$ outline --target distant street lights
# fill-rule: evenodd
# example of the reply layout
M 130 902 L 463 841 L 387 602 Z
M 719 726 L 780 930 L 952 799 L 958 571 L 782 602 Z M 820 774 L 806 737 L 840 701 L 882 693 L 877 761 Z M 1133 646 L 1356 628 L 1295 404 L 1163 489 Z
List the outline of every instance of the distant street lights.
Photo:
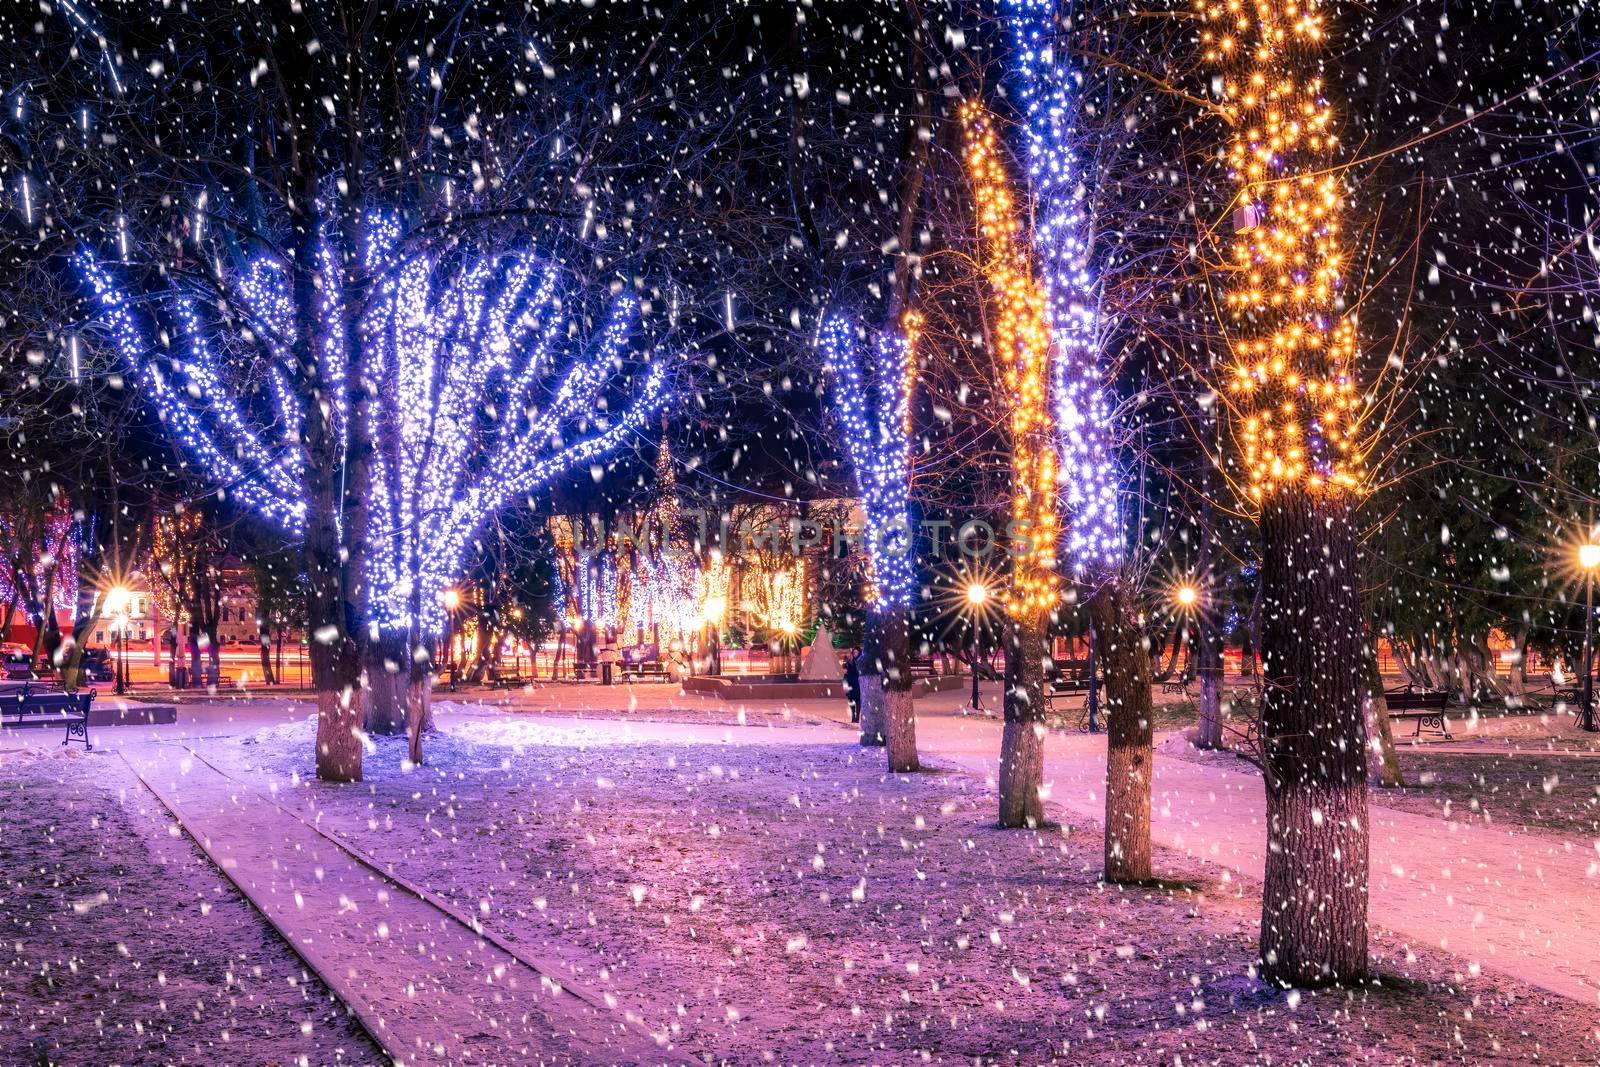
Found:
M 970 610 L 969 621 L 971 640 L 971 666 L 972 680 L 971 707 L 974 712 L 981 710 L 979 688 L 979 660 L 980 656 L 979 637 L 981 619 L 989 598 L 989 591 L 986 585 L 980 582 L 972 582 L 967 586 L 965 596 Z
M 1593 579 L 1595 568 L 1600 565 L 1600 544 L 1585 542 L 1578 547 L 1578 562 L 1584 572 L 1586 592 L 1585 605 L 1585 624 L 1582 666 L 1583 674 L 1580 729 L 1590 732 L 1600 732 L 1600 725 L 1596 721 L 1594 704 L 1592 660 L 1593 628 Z

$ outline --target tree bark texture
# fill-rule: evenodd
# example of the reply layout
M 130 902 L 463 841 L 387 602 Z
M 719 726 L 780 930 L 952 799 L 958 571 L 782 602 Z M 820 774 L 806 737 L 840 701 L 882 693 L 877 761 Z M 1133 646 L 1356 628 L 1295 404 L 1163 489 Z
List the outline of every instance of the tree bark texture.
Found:
M 321 192 L 315 174 L 304 175 L 304 204 L 294 217 L 294 254 L 291 267 L 292 297 L 298 324 L 292 348 L 300 385 L 307 397 L 303 435 L 306 454 L 306 527 L 303 547 L 307 579 L 308 648 L 319 711 L 316 747 L 317 775 L 325 781 L 360 781 L 362 758 L 359 637 L 360 615 L 350 577 L 351 568 L 360 569 L 359 560 L 352 560 L 344 542 L 347 445 L 332 416 L 349 383 L 324 379 L 316 352 L 324 337 L 316 272 L 322 220 L 312 208 Z
M 882 746 L 887 744 L 887 730 L 886 711 L 883 693 L 884 677 L 884 661 L 882 620 L 870 612 L 865 620 L 862 652 L 859 661 L 860 695 L 860 744 L 864 746 Z
M 882 697 L 884 722 L 887 744 L 888 769 L 894 773 L 905 773 L 917 770 L 919 766 L 916 741 L 916 725 L 910 661 L 907 608 L 897 606 L 883 615 L 881 628 L 884 665 Z
M 1388 706 L 1382 682 L 1375 646 L 1369 646 L 1364 661 L 1363 676 L 1367 729 L 1373 757 L 1370 762 L 1369 784 L 1381 788 L 1398 788 L 1404 785 L 1393 738 Z
M 1001 753 L 999 769 L 999 826 L 1006 828 L 1035 827 L 1044 824 L 1041 789 L 1043 783 L 1044 693 L 1047 646 L 1048 615 L 1041 611 L 1011 617 L 1007 626 L 1006 672 Z
M 1261 641 L 1264 683 L 1261 729 L 1268 835 L 1261 928 L 1262 977 L 1274 983 L 1305 986 L 1357 981 L 1366 975 L 1368 963 L 1368 845 L 1364 661 L 1367 654 L 1360 593 L 1358 544 L 1348 503 L 1289 489 L 1265 502 L 1260 520 L 1263 549 Z
M 1216 620 L 1202 617 L 1199 621 L 1197 667 L 1199 687 L 1198 726 L 1196 738 L 1196 746 L 1203 749 L 1219 749 L 1225 747 L 1222 702 L 1223 648 Z
M 1089 606 L 1098 638 L 1097 649 L 1104 680 L 1104 702 L 1108 748 L 1104 857 L 1104 878 L 1109 882 L 1142 882 L 1151 879 L 1151 776 L 1153 763 L 1152 688 L 1150 654 L 1137 619 L 1135 604 L 1119 579 L 1111 579 L 1090 597 Z
M 861 673 L 860 678 L 860 745 L 870 747 L 885 746 L 887 742 L 887 718 L 882 675 Z
M 266 685 L 273 685 L 277 683 L 277 678 L 272 659 L 271 631 L 264 621 L 260 625 L 258 635 L 260 661 L 263 673 L 263 680 Z
M 1210 466 L 1204 466 L 1206 491 L 1202 503 L 1202 520 L 1198 550 L 1198 570 L 1204 584 L 1195 618 L 1197 671 L 1199 687 L 1198 722 L 1195 746 L 1204 749 L 1220 749 L 1225 747 L 1221 697 L 1224 667 L 1223 653 L 1222 618 L 1211 592 L 1215 584 L 1212 563 L 1215 509 L 1210 496 Z
M 409 759 L 415 766 L 423 763 L 422 736 L 433 729 L 431 702 L 434 675 L 430 664 L 424 663 L 415 667 L 406 675 L 396 676 L 406 679 L 406 723 Z
M 379 635 L 378 639 L 368 641 L 364 657 L 367 694 L 367 702 L 364 711 L 364 729 L 370 734 L 394 735 L 405 731 L 407 721 L 408 677 L 411 672 L 406 647 L 406 634 L 387 630 Z

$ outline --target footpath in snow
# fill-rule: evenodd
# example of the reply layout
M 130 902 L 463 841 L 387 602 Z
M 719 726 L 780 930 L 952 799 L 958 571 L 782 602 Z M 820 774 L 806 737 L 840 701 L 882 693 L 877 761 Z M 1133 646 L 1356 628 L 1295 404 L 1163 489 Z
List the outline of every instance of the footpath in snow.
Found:
M 124 748 L 122 755 L 198 844 L 358 1016 L 371 1034 L 397 1062 L 502 1062 L 510 1051 L 531 1062 L 567 1063 L 594 1060 L 637 1063 L 683 1062 L 620 1012 L 481 935 L 472 920 L 405 888 L 279 805 L 268 794 L 224 774 L 180 744 L 146 744 Z
M 1371 805 L 1371 921 L 1420 944 L 1441 948 L 1462 958 L 1466 967 L 1483 966 L 1593 1007 L 1600 1001 L 1600 854 L 1555 836 L 1396 811 Z M 1264 789 L 1259 775 L 1156 754 L 1152 801 L 1152 840 L 1260 881 L 1263 873 L 1266 841 Z M 1047 802 L 1065 813 L 1061 821 L 1104 820 L 1105 744 L 1103 737 L 1055 733 L 1046 739 Z M 997 723 L 934 713 L 919 717 L 919 744 L 927 761 L 958 765 L 993 778 L 997 767 Z
M 1596 894 L 1600 855 L 1560 836 L 1396 811 L 1373 805 L 1371 920 L 1417 945 L 1443 949 L 1462 959 L 1462 969 L 1487 968 L 1593 1007 L 1600 987 L 1600 895 Z M 202 833 L 218 828 L 207 849 L 232 876 L 265 872 L 263 909 L 300 947 L 295 928 L 337 944 L 306 943 L 311 954 L 326 949 L 342 964 L 384 953 L 385 940 L 371 934 L 374 905 L 341 917 L 340 893 L 357 903 L 375 900 L 384 883 L 291 815 L 266 800 L 260 784 L 247 788 L 212 771 L 178 773 L 180 746 L 141 746 L 129 759 L 155 759 L 138 753 L 159 751 L 173 801 Z M 1157 755 L 1154 779 L 1153 834 L 1157 843 L 1258 880 L 1265 862 L 1264 797 L 1255 773 Z M 836 726 L 776 729 L 714 723 L 579 720 L 557 715 L 461 715 L 465 708 L 446 711 L 471 732 L 556 731 L 576 745 L 661 741 L 712 745 L 853 744 L 852 736 Z M 1103 819 L 1104 738 L 1053 732 L 1046 741 L 1048 801 L 1068 823 Z M 922 701 L 918 742 L 926 764 L 958 767 L 993 779 L 999 745 L 998 721 L 954 714 L 951 696 Z M 419 989 L 438 983 L 439 959 L 471 961 L 490 950 L 464 930 L 458 956 L 419 954 L 402 968 L 421 973 Z M 467 1040 L 440 1023 L 438 1033 L 410 1035 L 406 1047 L 421 1048 L 430 1040 Z M 469 1003 L 490 1030 L 512 1015 Z M 317 881 L 310 872 L 329 853 L 342 873 Z M 297 891 L 324 910 L 310 923 L 303 918 L 307 904 L 283 905 Z M 409 985 L 363 978 L 373 982 L 377 1000 Z M 231 839 L 227 831 L 244 825 L 255 828 L 247 843 Z M 458 1017 L 455 1005 L 435 1013 L 440 1020 Z M 399 908 L 391 886 L 384 907 Z M 439 922 L 418 912 L 411 923 Z M 373 966 L 373 975 L 388 975 L 387 964 Z M 160 790 L 161 775 L 145 775 Z M 323 971 L 337 987 L 341 975 Z

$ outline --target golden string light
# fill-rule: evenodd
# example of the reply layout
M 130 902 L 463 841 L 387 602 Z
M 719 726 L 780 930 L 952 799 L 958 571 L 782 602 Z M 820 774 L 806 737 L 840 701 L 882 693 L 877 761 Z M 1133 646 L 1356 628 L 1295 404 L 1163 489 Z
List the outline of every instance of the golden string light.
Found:
M 1324 39 L 1323 19 L 1314 0 L 1196 0 L 1206 58 L 1223 69 L 1222 112 L 1233 128 L 1226 159 L 1237 188 L 1223 302 L 1231 361 L 1227 386 L 1234 411 L 1235 458 L 1247 479 L 1246 490 L 1254 504 L 1280 488 L 1359 492 L 1363 489 L 1361 422 L 1366 401 L 1351 375 L 1358 348 L 1355 315 L 1344 306 L 1346 260 L 1340 244 L 1344 184 L 1335 163 L 1338 144 L 1316 54 Z
M 1010 423 L 1013 453 L 1013 528 L 1019 537 L 1013 544 L 1012 581 L 1005 597 L 1007 610 L 1015 614 L 1049 609 L 1058 601 L 1060 580 L 1055 571 L 1058 536 L 1056 452 L 1050 390 L 1051 321 L 1046 295 L 1036 281 L 1007 175 L 998 155 L 992 118 L 980 104 L 969 100 L 961 108 L 968 168 L 974 189 L 983 270 L 995 298 L 995 338 L 1001 354 L 1005 387 L 1011 398 Z

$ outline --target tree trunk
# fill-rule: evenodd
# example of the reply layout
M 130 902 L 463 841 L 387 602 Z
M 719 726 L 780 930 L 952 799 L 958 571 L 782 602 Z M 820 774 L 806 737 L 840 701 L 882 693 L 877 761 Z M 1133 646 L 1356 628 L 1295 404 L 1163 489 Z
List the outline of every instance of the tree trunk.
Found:
M 1216 512 L 1213 496 L 1212 465 L 1208 462 L 1201 462 L 1200 534 L 1198 546 L 1198 571 L 1202 585 L 1195 616 L 1199 697 L 1195 745 L 1199 748 L 1210 750 L 1225 748 L 1224 724 L 1221 699 L 1224 669 L 1223 614 L 1220 610 L 1216 573 L 1213 561 L 1213 547 L 1216 540 Z
M 47 633 L 55 624 L 53 602 L 54 566 L 46 574 L 43 585 L 43 595 L 38 615 L 39 620 L 30 659 L 30 672 L 37 672 L 39 661 L 45 647 Z
M 1527 693 L 1527 679 L 1526 662 L 1529 635 L 1527 629 L 1520 629 L 1514 637 L 1514 657 L 1510 665 L 1507 681 L 1508 692 L 1515 702 L 1513 706 L 1523 706 Z
M 1369 784 L 1382 788 L 1396 788 L 1404 786 L 1393 739 L 1391 723 L 1377 658 L 1375 644 L 1369 646 L 1364 662 L 1365 713 L 1368 735 L 1371 739 L 1371 749 L 1376 758 L 1369 762 Z
M 406 650 L 406 637 L 404 633 L 384 630 L 377 640 L 369 640 L 364 657 L 368 697 L 364 713 L 364 729 L 370 734 L 397 735 L 406 730 L 410 663 Z
M 1108 747 L 1104 857 L 1105 880 L 1118 883 L 1143 882 L 1151 879 L 1151 777 L 1153 766 L 1152 687 L 1149 652 L 1126 591 L 1118 579 L 1108 580 L 1088 601 L 1097 636 L 1097 651 L 1103 675 Z
M 1171 679 L 1178 665 L 1179 659 L 1184 647 L 1187 628 L 1184 623 L 1180 622 L 1174 627 L 1171 646 L 1167 651 L 1166 665 L 1158 670 L 1152 681 L 1163 683 Z M 1147 659 L 1151 658 L 1147 652 Z
M 1219 749 L 1225 747 L 1221 696 L 1224 670 L 1222 636 L 1219 630 L 1220 621 L 1213 612 L 1203 610 L 1197 622 L 1199 701 L 1196 746 L 1203 749 Z
M 434 675 L 432 654 L 425 658 L 412 658 L 410 670 L 406 674 L 395 676 L 405 679 L 406 699 L 406 726 L 409 745 L 408 757 L 415 766 L 423 762 L 422 735 L 433 730 L 431 703 Z
M 913 696 L 906 607 L 897 607 L 890 610 L 882 620 L 884 663 L 882 699 L 887 746 L 888 768 L 893 774 L 916 771 L 919 767 L 916 739 L 916 722 Z
M 220 654 L 221 649 L 217 625 L 214 620 L 208 627 L 204 636 L 207 647 L 207 684 L 213 688 L 219 686 L 221 677 Z
M 886 746 L 887 742 L 887 729 L 885 699 L 883 689 L 883 676 L 879 674 L 869 674 L 862 672 L 859 677 L 860 703 L 859 744 L 868 747 Z
M 1263 597 L 1262 642 L 1265 695 L 1261 722 L 1268 838 L 1261 927 L 1262 977 L 1287 986 L 1355 982 L 1367 974 L 1368 838 L 1363 670 L 1367 651 L 1363 631 L 1357 539 L 1347 503 L 1286 489 L 1265 503 L 1260 521 L 1263 545 L 1262 589 Z
M 264 619 L 258 621 L 258 628 L 259 652 L 264 684 L 269 685 L 275 685 L 277 681 L 272 659 L 272 643 L 270 627 Z
M 1048 614 L 1041 610 L 1010 618 L 1007 630 L 1006 669 L 1003 730 L 999 771 L 999 825 L 1004 828 L 1037 827 L 1044 823 L 1042 803 L 1043 765 L 1045 660 L 1047 653 Z
M 303 439 L 306 516 L 303 551 L 307 580 L 307 632 L 312 681 L 317 693 L 316 769 L 319 779 L 335 782 L 359 781 L 362 776 L 360 669 L 361 591 L 353 577 L 364 573 L 363 528 L 347 510 L 347 498 L 363 495 L 367 462 L 366 388 L 351 389 L 352 381 L 364 385 L 359 359 L 347 359 L 346 377 L 325 375 L 319 353 L 329 325 L 323 320 L 321 280 L 316 276 L 325 224 L 320 208 L 325 191 L 308 152 L 295 179 L 299 195 L 292 212 L 291 253 L 288 259 L 295 324 L 292 346 L 297 391 L 304 397 Z M 285 67 L 288 84 L 306 92 L 305 104 L 316 108 L 321 75 L 311 55 L 294 48 L 284 53 L 296 60 Z M 324 143 L 329 130 L 318 118 L 317 140 Z M 335 421 L 349 400 L 348 417 Z M 346 199 L 360 203 L 354 186 Z
M 884 666 L 882 620 L 870 613 L 864 623 L 863 649 L 860 655 L 860 744 L 869 747 L 887 745 L 887 726 L 885 702 L 883 692 L 883 670 Z
M 1262 654 L 1262 584 L 1258 574 L 1255 592 L 1253 596 L 1251 609 L 1247 620 L 1246 635 L 1249 645 L 1249 657 L 1241 656 L 1241 672 L 1257 678 L 1260 665 L 1259 661 Z
M 59 671 L 62 689 L 68 692 L 76 691 L 81 682 L 82 668 L 82 654 L 90 633 L 101 617 L 100 609 L 102 600 L 93 584 L 98 575 L 98 567 L 94 571 L 95 576 L 85 582 L 85 568 L 80 564 L 79 589 L 74 610 L 72 631 L 64 646 Z
M 318 777 L 326 781 L 345 782 L 362 780 L 362 763 L 360 679 L 360 654 L 345 625 L 347 612 L 333 531 L 328 529 L 326 554 L 320 547 L 313 548 L 314 529 L 308 526 L 306 555 L 317 562 L 307 566 L 311 578 L 308 645 L 313 685 L 317 692 L 318 713 L 316 760 Z

